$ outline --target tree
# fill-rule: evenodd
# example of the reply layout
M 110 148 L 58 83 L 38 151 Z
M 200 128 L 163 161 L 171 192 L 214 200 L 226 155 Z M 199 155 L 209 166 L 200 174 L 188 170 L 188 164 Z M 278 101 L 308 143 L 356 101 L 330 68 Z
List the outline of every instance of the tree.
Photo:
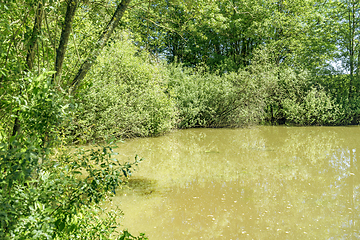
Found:
M 259 30 L 261 23 L 266 16 L 265 7 L 261 6 L 261 1 L 256 1 L 197 1 L 197 4 L 186 4 L 176 1 L 165 1 L 152 4 L 149 9 L 150 14 L 145 15 L 140 11 L 135 11 L 131 13 L 132 20 L 130 24 L 132 31 L 138 34 L 139 38 L 136 39 L 139 45 L 144 45 L 149 42 L 148 46 L 150 51 L 164 57 L 170 62 L 176 61 L 181 62 L 187 66 L 195 66 L 199 64 L 205 64 L 213 71 L 223 68 L 224 71 L 232 71 L 249 65 L 253 50 L 260 44 L 262 38 L 259 34 Z M 144 5 L 143 11 L 146 9 Z
M 335 10 L 333 13 L 335 15 L 337 22 L 337 30 L 336 32 L 338 49 L 340 53 L 339 57 L 343 63 L 344 70 L 349 73 L 349 79 L 348 88 L 349 98 L 353 98 L 353 95 L 355 91 L 355 77 L 359 78 L 360 51 L 358 38 L 360 34 L 360 22 L 358 17 L 360 13 L 360 2 L 353 0 L 343 0 L 341 1 L 336 1 L 332 2 L 332 6 L 334 6 Z
M 80 83 L 96 60 L 101 51 L 107 43 L 115 28 L 118 26 L 119 22 L 123 15 L 131 0 L 122 0 L 115 11 L 110 21 L 100 36 L 97 42 L 95 47 L 89 55 L 89 56 L 82 65 L 79 70 L 72 82 L 71 86 L 75 89 L 77 88 L 77 87 Z
M 44 67 L 49 71 L 54 70 L 54 75 L 53 84 L 57 84 L 66 89 L 70 87 L 74 93 L 89 69 L 95 61 L 102 49 L 107 43 L 114 30 L 119 24 L 119 23 L 131 0 L 123 0 L 116 5 L 116 9 L 107 25 L 99 36 L 88 57 L 83 63 L 76 76 L 72 79 L 65 79 L 61 82 L 61 75 L 72 30 L 72 26 L 80 3 L 83 10 L 89 6 L 96 5 L 96 2 L 83 2 L 79 0 L 73 0 L 65 2 L 59 1 L 49 1 L 43 0 L 34 5 L 34 1 L 23 1 L 19 5 L 6 1 L 1 3 L 1 12 L 5 19 L 1 25 L 1 29 L 4 40 L 1 47 L 2 51 L 1 59 L 2 65 L 1 85 L 4 86 L 7 81 L 18 82 L 22 80 L 27 72 L 35 71 L 40 73 Z M 3 101 L 2 103 L 2 109 L 9 109 L 15 116 L 12 127 L 11 135 L 15 135 L 20 132 L 21 118 L 21 111 L 16 103 Z M 18 84 L 2 88 L 2 96 L 6 95 L 12 92 L 22 95 L 27 86 L 22 84 L 20 88 Z M 53 50 L 57 44 L 58 28 L 58 23 L 49 23 L 48 18 L 58 21 L 62 16 L 64 7 L 66 7 L 64 19 L 61 25 L 61 33 L 56 52 Z M 29 26 L 32 22 L 28 19 L 33 19 L 33 26 L 31 31 L 29 31 Z M 10 25 L 14 25 L 13 32 L 8 31 Z M 13 16 L 18 16 L 18 19 L 13 19 Z M 53 69 L 48 65 L 54 65 Z M 105 4 L 112 5 L 110 2 Z M 32 6 L 36 6 L 35 10 Z M 50 63 L 54 60 L 53 64 Z
M 0 13 L 2 17 L 0 24 L 0 52 L 1 74 L 0 105 L 1 123 L 7 124 L 5 130 L 1 124 L 0 147 L 0 220 L 0 239 L 57 239 L 94 238 L 109 239 L 113 232 L 117 215 L 111 214 L 101 220 L 96 219 L 96 215 L 100 209 L 96 204 L 108 197 L 121 185 L 131 173 L 131 168 L 139 162 L 120 164 L 111 158 L 112 150 L 106 147 L 101 150 L 82 152 L 77 156 L 65 153 L 54 156 L 51 147 L 59 143 L 57 139 L 59 126 L 68 111 L 68 105 L 61 87 L 66 87 L 67 80 L 59 81 L 62 72 L 72 30 L 71 26 L 81 3 L 83 8 L 97 2 L 69 1 L 38 1 L 25 0 L 16 2 L 3 0 L 0 4 Z M 129 2 L 124 0 L 119 4 L 121 11 L 115 11 L 115 15 L 99 39 L 100 44 L 96 45 L 98 52 L 106 44 L 114 29 L 118 24 Z M 125 231 L 118 238 L 123 239 L 148 239 L 142 234 L 138 238 Z M 61 19 L 65 15 L 59 36 L 57 20 Z M 87 172 L 85 179 L 80 176 L 83 172 Z M 24 130 L 20 132 L 20 124 Z M 15 120 L 6 122 L 11 118 Z

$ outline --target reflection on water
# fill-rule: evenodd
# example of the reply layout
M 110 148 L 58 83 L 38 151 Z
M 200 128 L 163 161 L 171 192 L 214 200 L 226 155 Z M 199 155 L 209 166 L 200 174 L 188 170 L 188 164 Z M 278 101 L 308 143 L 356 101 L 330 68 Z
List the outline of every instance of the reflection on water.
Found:
M 128 189 L 122 190 L 115 198 L 113 204 L 119 205 L 124 212 L 123 227 L 134 233 L 145 232 L 150 239 L 321 239 L 360 239 L 359 230 L 360 179 L 356 153 L 360 148 L 360 127 L 306 127 L 302 128 L 276 127 L 258 127 L 250 129 L 194 129 L 178 131 L 158 138 L 135 139 L 119 145 L 120 159 L 131 159 L 137 154 L 145 159 L 131 181 Z

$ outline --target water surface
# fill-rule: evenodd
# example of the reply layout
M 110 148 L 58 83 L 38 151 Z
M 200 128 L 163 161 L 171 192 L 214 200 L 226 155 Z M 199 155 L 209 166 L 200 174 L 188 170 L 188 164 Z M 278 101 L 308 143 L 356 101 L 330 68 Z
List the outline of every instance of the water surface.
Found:
M 177 131 L 162 137 L 130 140 L 119 145 L 120 159 L 133 159 L 136 153 L 145 159 L 140 165 L 130 181 L 129 189 L 118 191 L 113 203 L 121 208 L 125 213 L 122 225 L 134 234 L 145 231 L 150 240 L 169 239 L 303 239 L 359 239 L 359 218 L 360 182 L 357 152 L 360 148 L 360 127 L 258 127 L 249 129 L 193 129 Z

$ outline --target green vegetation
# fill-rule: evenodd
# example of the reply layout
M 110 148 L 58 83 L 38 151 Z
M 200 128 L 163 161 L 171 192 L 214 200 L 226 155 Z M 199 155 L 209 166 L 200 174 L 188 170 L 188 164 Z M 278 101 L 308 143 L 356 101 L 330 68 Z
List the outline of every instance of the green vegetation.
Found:
M 357 19 L 360 9 L 358 1 L 276 0 L 191 1 L 169 0 L 130 1 L 74 0 L 70 1 L 56 0 L 5 0 L 0 3 L 0 146 L 1 196 L 0 217 L 2 238 L 77 238 L 111 238 L 115 214 L 98 220 L 93 213 L 99 209 L 98 203 L 127 177 L 127 171 L 132 165 L 112 167 L 106 151 L 95 158 L 100 159 L 98 168 L 94 156 L 81 153 L 82 162 L 75 156 L 69 156 L 58 147 L 64 143 L 71 144 L 105 141 L 130 137 L 158 136 L 176 128 L 207 127 L 238 127 L 256 124 L 327 125 L 358 124 L 360 111 L 360 46 L 358 42 L 360 27 Z M 86 167 L 93 166 L 101 170 L 101 181 L 89 180 L 90 175 L 96 171 Z M 124 231 L 122 239 L 136 238 Z M 79 176 L 84 172 L 85 180 Z
M 28 76 L 22 80 L 24 84 L 21 90 L 21 95 L 15 99 L 18 104 L 18 115 L 22 128 L 21 132 L 13 136 L 2 139 L 0 146 L 0 239 L 110 239 L 147 239 L 144 234 L 136 238 L 126 231 L 120 233 L 115 230 L 119 225 L 120 210 L 111 212 L 103 210 L 100 204 L 111 197 L 117 188 L 121 188 L 131 174 L 134 168 L 141 160 L 136 157 L 133 163 L 120 163 L 114 157 L 113 147 L 100 147 L 94 150 L 70 152 L 62 146 L 61 130 L 64 123 L 68 122 L 71 105 L 71 99 L 67 99 L 61 92 L 56 90 L 51 83 L 51 72 L 42 74 L 38 77 Z
M 86 94 L 82 94 L 78 101 L 78 107 L 73 120 L 69 125 L 67 136 L 74 141 L 85 142 L 96 140 L 102 140 L 110 138 L 123 138 L 141 136 L 157 135 L 166 132 L 173 128 L 176 117 L 176 112 L 173 100 L 168 97 L 165 93 L 167 78 L 164 66 L 157 64 L 153 64 L 144 56 L 135 56 L 137 50 L 126 39 L 112 44 L 104 50 L 98 61 L 85 80 L 89 83 L 89 88 L 86 89 Z
M 104 211 L 98 203 L 110 197 L 115 188 L 120 187 L 131 173 L 133 166 L 139 163 L 138 158 L 132 163 L 120 164 L 112 158 L 113 153 L 111 147 L 104 147 L 97 150 L 81 151 L 74 153 L 58 152 L 55 157 L 44 149 L 34 145 L 34 139 L 16 139 L 12 138 L 9 146 L 4 144 L 0 146 L 1 171 L 0 184 L 0 197 L 1 201 L 0 212 L 1 228 L 0 235 L 2 239 L 81 239 L 112 239 L 120 234 L 115 231 L 118 224 L 119 213 Z M 146 239 L 143 235 L 138 238 L 133 237 L 124 231 L 121 236 L 128 236 L 124 239 Z M 100 213 L 103 217 L 99 218 Z

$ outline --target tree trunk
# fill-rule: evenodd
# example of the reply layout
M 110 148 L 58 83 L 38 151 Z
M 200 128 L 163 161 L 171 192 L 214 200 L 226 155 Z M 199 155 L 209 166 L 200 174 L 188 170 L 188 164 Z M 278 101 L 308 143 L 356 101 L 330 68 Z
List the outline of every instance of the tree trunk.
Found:
M 349 37 L 349 51 L 350 71 L 349 92 L 349 99 L 353 98 L 354 82 L 355 61 L 355 45 L 356 37 L 355 33 L 358 23 L 357 24 L 356 13 L 356 2 L 351 2 L 347 4 L 352 4 L 347 8 L 349 8 L 348 17 Z
M 356 81 L 355 80 L 356 84 L 355 82 L 356 95 L 357 94 L 359 93 L 359 89 L 360 75 L 360 49 L 359 51 L 358 46 L 355 48 L 358 49 L 357 52 L 357 56 L 356 71 L 356 79 L 355 77 Z
M 41 28 L 43 11 L 43 5 L 41 0 L 38 4 L 38 5 L 35 17 L 34 25 L 32 33 L 30 40 L 27 54 L 26 59 L 26 69 L 27 71 L 31 71 L 33 69 L 35 56 L 35 50 L 37 46 L 37 41 L 38 37 L 41 32 Z M 11 136 L 15 136 L 19 133 L 21 128 L 21 124 L 19 118 L 20 111 L 18 110 L 16 113 L 16 115 L 12 132 Z
M 31 71 L 33 68 L 35 56 L 35 50 L 37 46 L 37 40 L 39 35 L 41 31 L 42 18 L 43 12 L 43 8 L 42 1 L 39 1 L 38 7 L 36 13 L 34 25 L 32 34 L 30 39 L 29 46 L 26 59 L 27 70 Z
M 349 99 L 352 97 L 352 93 L 354 73 L 354 25 L 353 25 L 355 20 L 353 15 L 353 11 L 350 11 L 349 12 L 348 18 L 349 24 L 349 44 L 350 70 L 349 92 Z M 351 9 L 353 10 L 353 8 Z
M 68 2 L 66 13 L 64 21 L 61 35 L 60 39 L 59 46 L 56 51 L 55 72 L 56 70 L 56 72 L 53 78 L 53 82 L 55 82 L 57 77 L 61 77 L 61 73 L 64 59 L 66 50 L 68 43 L 69 38 L 71 31 L 72 24 L 77 7 L 79 3 L 79 0 L 72 0 Z
M 131 0 L 122 0 L 120 4 L 118 6 L 112 18 L 104 30 L 97 42 L 95 47 L 88 58 L 85 61 L 80 68 L 78 72 L 72 82 L 70 87 L 72 88 L 71 91 L 72 93 L 76 92 L 77 87 L 84 78 L 87 73 L 96 60 L 98 56 L 112 34 L 114 30 L 117 26 L 124 13 L 128 6 Z

